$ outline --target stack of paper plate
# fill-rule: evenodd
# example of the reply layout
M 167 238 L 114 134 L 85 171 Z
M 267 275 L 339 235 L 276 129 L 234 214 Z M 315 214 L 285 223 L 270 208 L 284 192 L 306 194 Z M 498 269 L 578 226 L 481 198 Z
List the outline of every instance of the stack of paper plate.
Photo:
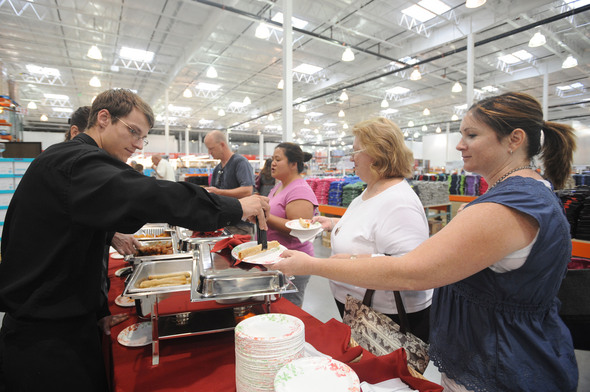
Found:
M 334 359 L 323 357 L 308 357 L 296 360 L 282 367 L 276 374 L 274 382 L 276 392 L 359 392 L 361 391 L 359 379 L 355 372 L 347 365 Z
M 239 323 L 235 329 L 236 375 L 236 382 L 237 392 L 253 392 L 274 391 L 274 381 L 277 371 L 286 364 L 292 361 L 304 357 L 305 333 L 303 322 L 297 318 L 286 314 L 262 314 L 247 319 Z

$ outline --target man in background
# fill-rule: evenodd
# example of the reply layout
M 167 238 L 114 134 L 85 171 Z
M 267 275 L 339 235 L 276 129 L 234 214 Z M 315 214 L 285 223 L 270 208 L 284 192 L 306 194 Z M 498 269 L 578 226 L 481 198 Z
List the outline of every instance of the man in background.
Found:
M 65 134 L 65 142 L 73 138 L 78 134 L 85 131 L 88 123 L 88 119 L 91 107 L 89 106 L 81 106 L 73 113 L 71 118 L 68 119 L 68 123 L 70 126 Z
M 152 156 L 151 159 L 153 164 L 152 168 L 155 172 L 156 178 L 161 180 L 176 181 L 175 173 L 173 168 L 167 159 L 163 159 L 161 155 L 157 154 Z
M 215 167 L 213 172 L 210 186 L 206 188 L 209 192 L 220 195 L 233 197 L 238 199 L 243 197 L 252 195 L 254 186 L 254 173 L 252 167 L 246 158 L 239 154 L 233 152 L 230 148 L 225 134 L 216 130 L 208 133 L 204 139 L 204 143 L 207 148 L 210 155 L 215 159 L 219 159 L 220 163 Z
M 215 159 L 219 159 L 220 163 L 214 168 L 211 179 L 211 186 L 204 188 L 209 192 L 214 194 L 232 197 L 239 199 L 253 194 L 255 181 L 253 169 L 247 159 L 241 155 L 231 151 L 226 135 L 219 131 L 215 130 L 210 132 L 205 136 L 204 141 L 210 155 Z M 226 227 L 229 232 L 233 234 L 239 234 L 254 235 L 254 226 L 247 222 L 239 222 L 238 224 Z

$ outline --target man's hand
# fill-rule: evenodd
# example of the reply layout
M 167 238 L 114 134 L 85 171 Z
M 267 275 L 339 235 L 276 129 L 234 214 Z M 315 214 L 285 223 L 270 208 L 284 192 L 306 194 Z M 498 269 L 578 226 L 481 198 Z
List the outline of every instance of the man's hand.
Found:
M 125 313 L 121 313 L 119 314 L 106 316 L 98 321 L 98 325 L 105 335 L 111 335 L 110 328 L 126 320 L 129 318 L 129 314 Z
M 211 186 L 207 186 L 209 187 L 204 187 L 205 190 L 209 192 L 214 194 L 218 194 L 218 188 Z
M 255 222 L 258 218 L 258 225 L 261 230 L 268 230 L 268 226 L 266 220 L 269 215 L 270 207 L 268 203 L 269 199 L 266 197 L 258 195 L 255 195 L 239 199 L 238 200 L 242 206 L 243 214 L 242 219 L 247 219 L 252 222 Z
M 121 255 L 130 255 L 135 254 L 136 249 L 142 246 L 139 241 L 131 234 L 123 234 L 116 232 L 111 242 L 111 246 Z

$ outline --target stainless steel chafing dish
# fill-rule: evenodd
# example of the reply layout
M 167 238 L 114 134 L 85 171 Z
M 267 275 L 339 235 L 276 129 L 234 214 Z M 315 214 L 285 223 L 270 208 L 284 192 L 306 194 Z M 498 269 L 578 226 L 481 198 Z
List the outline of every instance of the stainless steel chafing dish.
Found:
M 175 231 L 178 239 L 178 248 L 180 252 L 191 252 L 198 249 L 199 244 L 204 243 L 213 243 L 230 238 L 233 236 L 227 229 L 221 229 L 217 231 L 209 232 L 195 232 L 186 228 L 176 227 Z M 210 235 L 207 233 L 215 233 L 214 235 Z
M 230 255 L 221 255 L 210 252 L 215 242 L 201 242 L 193 252 L 156 256 L 147 256 L 135 263 L 134 270 L 126 285 L 123 295 L 136 299 L 140 316 L 149 313 L 152 324 L 152 364 L 159 364 L 159 340 L 187 336 L 223 331 L 232 330 L 245 313 L 258 313 L 269 312 L 271 303 L 283 294 L 298 291 L 291 281 L 281 271 L 269 271 L 262 267 L 244 264 L 234 267 Z M 159 287 L 140 288 L 139 283 L 152 275 L 159 275 L 189 271 L 191 275 L 191 284 Z M 172 302 L 174 306 L 166 308 Z

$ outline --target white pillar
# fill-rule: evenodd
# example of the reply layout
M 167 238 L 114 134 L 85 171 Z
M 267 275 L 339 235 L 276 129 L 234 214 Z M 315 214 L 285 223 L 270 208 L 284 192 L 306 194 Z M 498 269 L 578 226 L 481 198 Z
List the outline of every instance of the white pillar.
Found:
M 185 155 L 189 155 L 189 134 L 190 126 L 187 126 L 185 129 Z
M 292 63 L 293 56 L 292 53 L 292 10 L 293 12 L 292 0 L 283 0 L 283 79 L 284 83 L 283 94 L 282 126 L 283 128 L 283 141 L 289 142 L 293 141 L 293 86 Z
M 471 30 L 467 38 L 467 70 L 466 93 L 466 101 L 468 108 L 473 104 L 474 96 L 474 36 Z
M 543 77 L 543 89 L 542 104 L 543 118 L 546 122 L 548 119 L 548 104 L 549 82 L 549 78 L 548 71 L 546 68 Z
M 264 136 L 261 131 L 259 138 L 259 160 L 261 161 L 261 165 L 265 158 L 264 155 Z
M 165 154 L 168 155 L 169 153 L 169 111 L 168 107 L 169 103 L 169 92 L 167 88 L 165 90 L 165 129 L 166 145 L 166 149 Z

